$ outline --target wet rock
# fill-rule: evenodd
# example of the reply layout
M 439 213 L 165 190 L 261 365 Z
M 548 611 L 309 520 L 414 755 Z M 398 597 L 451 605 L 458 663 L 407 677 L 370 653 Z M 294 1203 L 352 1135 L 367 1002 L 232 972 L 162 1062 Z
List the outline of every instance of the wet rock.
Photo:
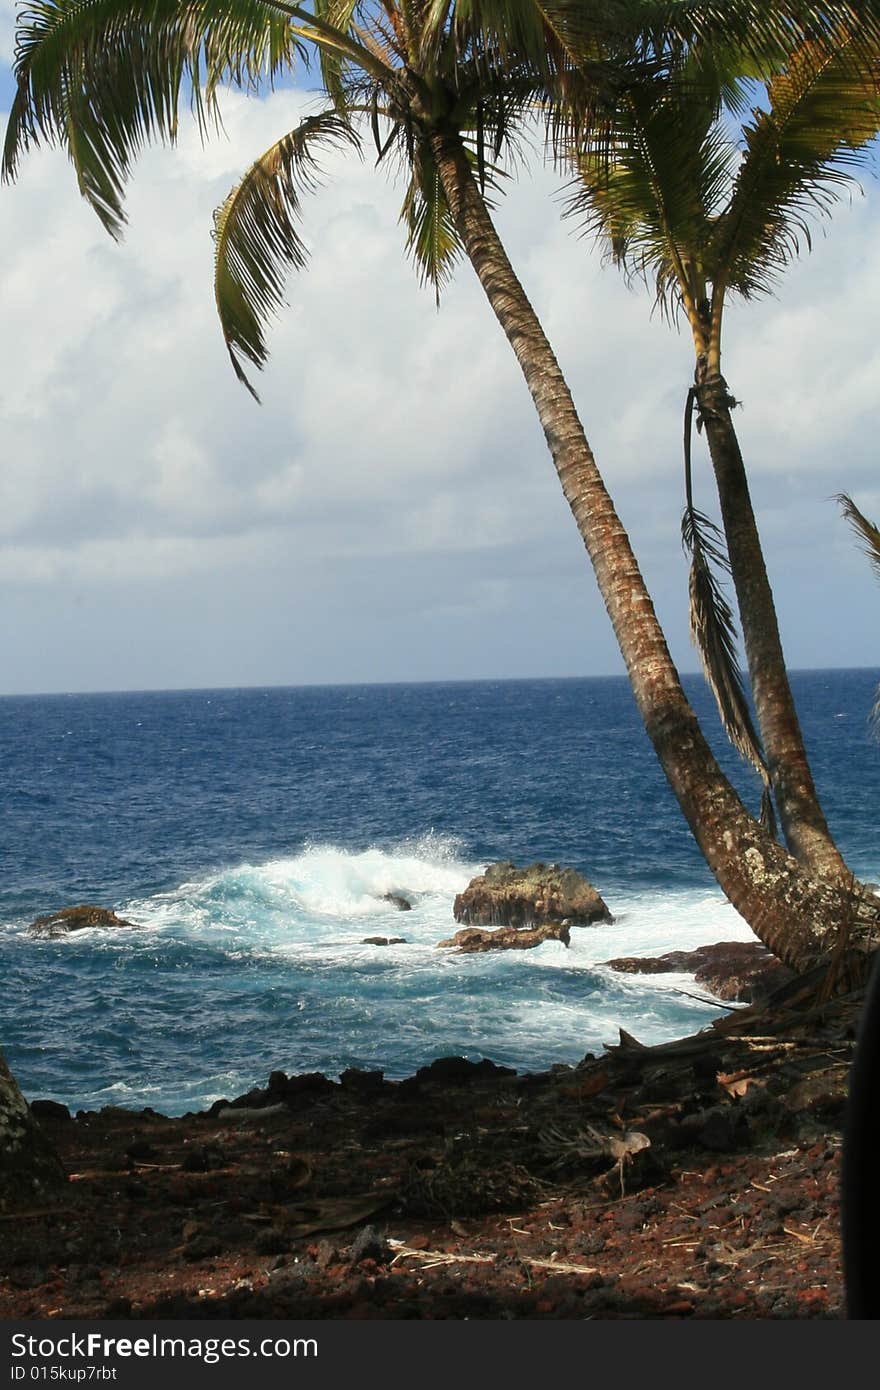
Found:
M 520 869 L 508 861 L 491 865 L 484 874 L 473 879 L 466 889 L 455 897 L 453 912 L 456 921 L 471 926 L 531 927 L 547 923 L 586 924 L 597 921 L 612 921 L 611 914 L 597 891 L 577 871 L 539 863 Z
M 758 1002 L 794 978 L 794 974 L 760 943 L 744 942 L 722 942 L 688 951 L 673 951 L 657 957 L 633 957 L 615 958 L 604 963 L 622 973 L 642 973 L 646 974 L 680 972 L 693 974 L 696 982 L 703 986 L 718 998 L 730 1002 Z
M 437 943 L 439 948 L 454 948 L 459 954 L 512 949 L 532 949 L 549 940 L 558 940 L 568 947 L 570 940 L 570 928 L 560 923 L 548 923 L 537 927 L 502 927 L 494 929 L 467 927 L 455 933 L 453 937 Z
M 361 944 L 366 944 L 380 946 L 387 946 L 401 944 L 407 944 L 405 938 L 393 937 L 373 936 L 362 939 Z
M 31 936 L 43 939 L 54 939 L 88 928 L 115 928 L 124 927 L 133 928 L 135 924 L 119 917 L 111 910 L 91 904 L 81 904 L 38 917 L 32 921 L 27 930 Z
M 412 903 L 406 898 L 401 895 L 389 892 L 382 895 L 382 901 L 386 902 L 395 907 L 400 911 L 408 911 L 412 909 Z

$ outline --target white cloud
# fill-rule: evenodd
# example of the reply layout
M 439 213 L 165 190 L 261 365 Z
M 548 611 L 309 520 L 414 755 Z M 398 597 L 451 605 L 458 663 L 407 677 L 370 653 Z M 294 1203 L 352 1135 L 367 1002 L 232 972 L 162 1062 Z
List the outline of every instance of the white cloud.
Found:
M 259 409 L 234 380 L 211 298 L 211 212 L 252 159 L 296 119 L 312 98 L 284 90 L 261 102 L 231 96 L 226 105 L 226 137 L 204 147 L 188 126 L 177 149 L 149 151 L 133 172 L 126 243 L 114 246 L 79 197 L 65 156 L 44 150 L 26 158 L 17 187 L 0 190 L 3 337 L 0 343 L 0 416 L 4 461 L 0 479 L 0 572 L 17 590 L 54 594 L 62 610 L 71 591 L 139 593 L 138 614 L 174 580 L 182 619 L 201 582 L 213 584 L 219 607 L 234 616 L 240 593 L 260 592 L 267 650 L 277 651 L 276 622 L 307 584 L 312 625 L 301 628 L 291 679 L 384 678 L 389 668 L 357 653 L 405 649 L 410 665 L 392 674 L 489 673 L 477 615 L 491 623 L 514 671 L 613 669 L 614 646 L 518 369 L 469 267 L 463 264 L 438 313 L 405 259 L 398 213 L 401 195 L 366 161 L 335 154 L 327 162 L 327 184 L 306 203 L 304 231 L 313 253 L 309 270 L 289 281 L 289 306 L 270 333 L 271 361 L 257 382 L 264 404 Z M 841 212 L 812 257 L 789 276 L 778 299 L 730 315 L 727 375 L 745 405 L 739 424 L 779 585 L 780 608 L 797 638 L 794 661 L 817 660 L 819 616 L 847 593 L 871 594 L 871 581 L 826 499 L 835 490 L 875 488 L 874 427 L 880 376 L 875 326 L 880 270 L 875 195 Z M 681 497 L 681 417 L 692 369 L 688 341 L 651 316 L 649 294 L 629 289 L 559 222 L 554 177 L 540 170 L 499 208 L 498 224 L 573 388 L 590 437 L 684 664 L 693 665 L 685 639 L 684 575 L 677 534 Z M 251 614 L 229 643 L 231 682 L 268 679 Z M 331 665 L 325 634 L 343 611 L 352 613 L 351 666 Z M 556 618 L 562 612 L 591 635 L 577 667 Z M 805 577 L 797 568 L 804 549 L 825 543 L 831 572 Z M 467 610 L 475 620 L 438 652 L 438 613 L 456 627 Z M 5 628 L 25 653 L 36 643 L 28 603 L 29 620 Z M 855 634 L 849 648 L 836 624 L 837 651 L 864 651 Z M 813 603 L 811 626 L 798 616 L 805 598 Z
M 0 0 L 0 62 L 10 62 L 13 56 L 14 48 L 14 34 L 16 5 L 14 0 Z

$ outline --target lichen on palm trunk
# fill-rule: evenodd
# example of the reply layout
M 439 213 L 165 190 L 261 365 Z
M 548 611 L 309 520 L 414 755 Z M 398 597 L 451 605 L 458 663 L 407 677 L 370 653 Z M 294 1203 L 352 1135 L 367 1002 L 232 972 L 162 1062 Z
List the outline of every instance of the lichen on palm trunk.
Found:
M 34 1118 L 4 1059 L 0 1054 L 0 1211 L 9 1212 L 31 1205 L 56 1189 L 66 1180 L 59 1160 L 51 1143 Z

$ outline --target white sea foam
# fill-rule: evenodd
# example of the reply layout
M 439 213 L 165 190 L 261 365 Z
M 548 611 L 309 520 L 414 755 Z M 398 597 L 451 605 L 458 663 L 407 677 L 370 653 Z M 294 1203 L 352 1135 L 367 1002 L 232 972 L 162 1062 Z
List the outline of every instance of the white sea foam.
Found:
M 146 927 L 181 932 L 190 938 L 226 937 L 226 948 L 276 953 L 317 964 L 324 959 L 337 963 L 343 953 L 353 964 L 376 956 L 363 942 L 364 935 L 405 936 L 406 945 L 383 950 L 383 960 L 415 968 L 437 964 L 436 944 L 456 930 L 451 909 L 454 897 L 484 865 L 459 858 L 456 840 L 428 836 L 391 849 L 374 847 L 358 853 L 331 845 L 310 845 L 297 855 L 256 865 L 244 864 L 180 886 L 178 890 L 122 905 L 124 912 Z M 754 940 L 746 923 L 715 888 L 699 889 L 645 889 L 617 895 L 611 902 L 615 923 L 572 928 L 570 949 L 552 941 L 526 953 L 505 953 L 505 960 L 560 970 L 593 970 L 619 955 L 656 955 L 726 940 Z M 411 911 L 402 912 L 384 896 L 395 894 L 412 903 Z M 652 988 L 670 987 L 654 978 Z M 467 969 L 477 969 L 472 958 Z
M 749 929 L 716 889 L 636 888 L 607 895 L 615 923 L 572 928 L 570 948 L 551 941 L 533 950 L 462 955 L 436 948 L 457 929 L 452 914 L 453 898 L 484 865 L 465 859 L 457 842 L 432 835 L 422 840 L 358 851 L 317 843 L 287 857 L 232 867 L 147 898 L 116 905 L 119 912 L 144 928 L 136 932 L 93 932 L 58 943 L 62 950 L 97 952 L 120 967 L 102 980 L 117 1012 L 133 1007 L 131 992 L 151 981 L 136 1059 L 128 1036 L 106 1040 L 108 1084 L 92 1091 L 83 1077 L 67 1099 L 81 1105 L 145 1103 L 174 1112 L 241 1092 L 275 1067 L 336 1073 L 348 1066 L 378 1067 L 398 1079 L 439 1055 L 487 1056 L 519 1070 L 540 1069 L 555 1061 L 573 1062 L 615 1040 L 621 1025 L 648 1044 L 683 1035 L 712 1021 L 718 1008 L 687 996 L 700 993 L 689 974 L 629 975 L 612 971 L 604 962 L 618 955 L 651 955 L 732 939 L 753 940 Z M 404 937 L 401 945 L 380 947 L 364 943 L 369 936 Z M 397 893 L 413 903 L 404 913 L 382 898 Z M 159 1063 L 149 1064 L 143 1051 L 151 1032 Z M 180 1055 L 191 1059 L 181 1076 Z

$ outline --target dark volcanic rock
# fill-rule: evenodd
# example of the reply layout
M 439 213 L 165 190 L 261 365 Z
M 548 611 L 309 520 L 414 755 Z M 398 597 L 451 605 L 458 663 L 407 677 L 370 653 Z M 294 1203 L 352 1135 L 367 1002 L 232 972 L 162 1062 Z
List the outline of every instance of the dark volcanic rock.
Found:
M 442 1085 L 466 1085 L 477 1080 L 515 1076 L 516 1070 L 498 1065 L 485 1057 L 477 1064 L 462 1056 L 450 1056 L 436 1059 L 429 1065 L 418 1069 L 414 1077 L 401 1084 L 430 1082 Z
M 342 1088 L 346 1091 L 363 1096 L 375 1096 L 384 1090 L 388 1084 L 384 1079 L 384 1072 L 380 1070 L 365 1070 L 357 1068 L 349 1068 L 340 1073 L 339 1081 Z
M 408 911 L 412 909 L 412 903 L 406 898 L 398 894 L 389 892 L 382 895 L 382 901 L 386 902 L 394 906 L 400 911 Z
M 60 937 L 79 930 L 97 927 L 134 927 L 135 924 L 120 918 L 111 910 L 91 904 L 81 904 L 35 918 L 28 928 L 29 934 L 35 937 L 50 939 Z
M 439 947 L 457 947 L 457 953 L 473 953 L 494 950 L 519 949 L 529 949 L 537 946 L 548 940 L 559 940 L 568 947 L 570 940 L 569 926 L 559 923 L 548 923 L 534 928 L 520 927 L 503 927 L 492 930 L 476 927 L 468 927 L 456 932 L 454 936 L 439 943 Z
M 628 957 L 609 960 L 606 964 L 623 973 L 658 973 L 681 972 L 692 973 L 696 981 L 720 999 L 731 1002 L 757 1002 L 794 978 L 793 973 L 760 943 L 742 942 L 722 942 L 689 951 L 676 951 L 652 958 Z
M 361 944 L 367 944 L 379 946 L 386 946 L 400 944 L 406 944 L 406 938 L 374 936 L 362 939 Z
M 69 1108 L 65 1105 L 51 1099 L 36 1099 L 30 1102 L 31 1113 L 39 1120 L 45 1120 L 66 1122 L 73 1121 Z
M 520 869 L 507 861 L 490 866 L 484 874 L 472 880 L 466 889 L 455 897 L 453 912 L 455 920 L 468 925 L 518 927 L 565 922 L 578 925 L 612 920 L 609 910 L 597 891 L 577 871 L 539 863 Z

